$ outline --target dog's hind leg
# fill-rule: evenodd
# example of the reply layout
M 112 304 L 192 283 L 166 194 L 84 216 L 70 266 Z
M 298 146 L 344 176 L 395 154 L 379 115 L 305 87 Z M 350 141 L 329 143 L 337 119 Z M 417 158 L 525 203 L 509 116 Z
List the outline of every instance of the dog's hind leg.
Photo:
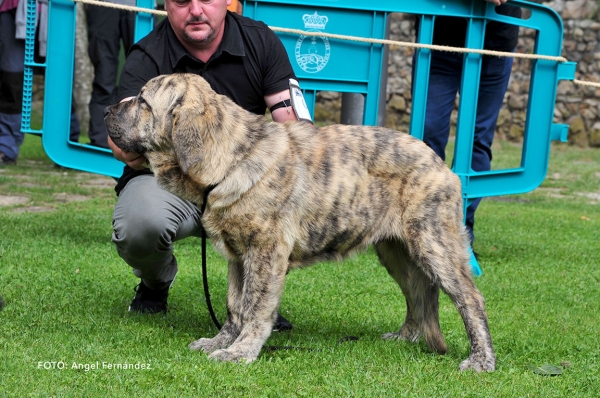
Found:
M 238 336 L 242 327 L 242 315 L 241 310 L 243 282 L 243 267 L 240 262 L 230 261 L 228 265 L 228 284 L 227 307 L 227 317 L 218 334 L 213 338 L 202 338 L 191 343 L 188 347 L 193 350 L 201 350 L 209 354 L 217 350 L 229 347 L 235 340 Z
M 441 278 L 440 285 L 443 291 L 448 295 L 455 305 L 459 312 L 463 320 L 470 343 L 470 356 L 460 364 L 460 370 L 493 371 L 495 370 L 496 359 L 490 334 L 483 296 L 476 287 L 470 273 L 470 269 L 467 261 L 465 266 L 457 268 L 454 275 L 449 278 Z
M 438 309 L 439 289 L 437 285 L 433 284 L 421 270 L 416 267 L 407 252 L 406 247 L 402 242 L 395 240 L 388 240 L 377 244 L 375 248 L 381 263 L 384 265 L 390 275 L 400 286 L 406 300 L 407 310 L 405 321 L 398 332 L 387 333 L 381 336 L 385 339 L 398 339 L 417 342 L 422 335 L 429 349 L 441 354 L 445 353 L 447 349 L 439 323 Z
M 415 228 L 407 231 L 409 251 L 415 262 L 430 281 L 441 288 L 451 299 L 462 317 L 470 343 L 470 357 L 460 364 L 460 370 L 472 369 L 479 371 L 494 371 L 496 360 L 490 334 L 483 296 L 476 287 L 471 275 L 469 263 L 468 241 L 461 222 L 456 220 L 454 228 L 443 225 L 453 225 L 449 222 L 445 224 L 441 219 L 435 225 L 427 222 L 415 223 Z

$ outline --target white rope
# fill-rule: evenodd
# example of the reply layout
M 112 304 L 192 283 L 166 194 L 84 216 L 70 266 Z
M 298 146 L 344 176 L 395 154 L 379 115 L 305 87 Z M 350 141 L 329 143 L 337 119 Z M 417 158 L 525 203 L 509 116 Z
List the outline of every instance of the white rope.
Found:
M 572 81 L 576 84 L 584 86 L 600 88 L 600 83 L 584 81 L 576 79 L 575 79 Z
M 151 9 L 132 6 L 122 5 L 104 1 L 90 0 L 72 0 L 73 2 L 92 5 L 118 9 L 129 11 L 140 12 L 158 15 L 163 16 L 167 15 L 166 11 L 163 11 Z
M 311 36 L 325 37 L 337 39 L 370 43 L 393 45 L 403 47 L 427 49 L 451 52 L 466 53 L 471 53 L 495 56 L 534 59 L 540 59 L 561 62 L 567 62 L 567 59 L 563 57 L 506 52 L 478 49 L 470 49 L 458 47 L 446 46 L 398 41 L 383 39 L 363 38 L 361 37 L 333 34 L 322 32 L 307 32 L 302 30 L 273 27 L 269 27 L 274 31 L 286 33 L 292 33 L 300 35 Z
M 335 34 L 320 32 L 311 32 L 295 29 L 275 27 L 269 26 L 270 29 L 276 32 L 289 33 L 307 36 L 324 37 L 335 39 L 379 44 L 402 47 L 426 49 L 441 51 L 463 53 L 470 53 L 493 56 L 518 58 L 525 59 L 537 59 L 554 61 L 563 63 L 569 61 L 565 58 L 560 56 L 551 56 L 536 54 L 530 54 L 507 52 L 479 49 L 470 49 L 457 47 L 399 41 L 383 39 L 377 39 Z M 93 0 L 71 0 L 74 2 L 119 9 L 123 10 L 146 13 L 163 16 L 167 15 L 166 11 L 157 10 L 117 4 L 108 2 Z M 575 79 L 572 81 L 576 84 L 600 88 L 600 83 L 588 82 Z

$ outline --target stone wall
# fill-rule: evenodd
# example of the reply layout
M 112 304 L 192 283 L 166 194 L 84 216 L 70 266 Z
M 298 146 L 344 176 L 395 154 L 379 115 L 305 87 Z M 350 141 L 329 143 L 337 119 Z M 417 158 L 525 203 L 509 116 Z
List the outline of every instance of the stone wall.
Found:
M 598 1 L 590 0 L 557 0 L 544 4 L 556 10 L 562 17 L 565 29 L 562 55 L 570 61 L 577 62 L 577 79 L 592 82 L 600 82 L 600 21 L 598 15 Z M 559 82 L 554 119 L 555 123 L 569 123 L 569 142 L 579 146 L 591 146 L 600 147 L 600 89 L 581 86 L 569 81 Z M 386 118 L 385 123 L 387 127 L 407 131 L 411 108 L 411 85 L 412 49 L 397 47 L 389 50 Z M 497 138 L 520 141 L 523 135 L 526 106 L 527 107 L 531 60 L 515 59 L 510 83 L 498 121 Z M 315 119 L 326 123 L 339 122 L 340 104 L 340 96 L 336 93 L 319 93 Z M 393 14 L 391 18 L 390 39 L 400 41 L 414 41 L 413 20 L 412 15 Z M 521 28 L 517 52 L 528 53 L 534 52 L 535 31 Z M 454 130 L 456 121 L 456 111 L 454 111 L 451 123 Z
M 91 96 L 93 76 L 93 68 L 87 52 L 88 47 L 87 26 L 83 4 L 77 2 L 76 7 L 77 16 L 76 31 L 75 60 L 75 73 L 73 86 L 74 96 L 74 102 L 75 108 L 79 117 L 81 127 L 84 132 L 87 132 L 89 123 L 89 110 L 88 106 Z

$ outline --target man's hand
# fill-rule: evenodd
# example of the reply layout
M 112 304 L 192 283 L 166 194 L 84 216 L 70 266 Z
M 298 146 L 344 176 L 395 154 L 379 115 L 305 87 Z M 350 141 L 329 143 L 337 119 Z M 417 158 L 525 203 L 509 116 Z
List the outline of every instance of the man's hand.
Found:
M 136 170 L 140 170 L 146 168 L 145 164 L 148 162 L 147 158 L 137 153 L 133 152 L 125 151 L 118 147 L 116 145 L 109 136 L 108 139 L 108 144 L 113 153 L 113 155 L 116 159 L 125 163 L 130 167 Z
M 490 2 L 498 6 L 502 4 L 507 2 L 507 0 L 484 0 Z

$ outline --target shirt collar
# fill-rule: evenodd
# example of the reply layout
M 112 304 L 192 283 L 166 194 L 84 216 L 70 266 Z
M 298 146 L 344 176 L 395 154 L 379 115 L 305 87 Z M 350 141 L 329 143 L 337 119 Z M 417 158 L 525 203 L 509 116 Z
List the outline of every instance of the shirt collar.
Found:
M 239 27 L 234 18 L 228 10 L 225 21 L 225 29 L 223 38 L 216 52 L 211 57 L 211 59 L 215 59 L 221 56 L 224 51 L 231 55 L 241 57 L 245 55 L 244 47 L 241 34 Z M 188 57 L 198 62 L 202 62 L 191 55 L 188 52 L 178 39 L 173 30 L 167 19 L 167 39 L 169 43 L 169 55 L 173 70 L 183 58 Z

